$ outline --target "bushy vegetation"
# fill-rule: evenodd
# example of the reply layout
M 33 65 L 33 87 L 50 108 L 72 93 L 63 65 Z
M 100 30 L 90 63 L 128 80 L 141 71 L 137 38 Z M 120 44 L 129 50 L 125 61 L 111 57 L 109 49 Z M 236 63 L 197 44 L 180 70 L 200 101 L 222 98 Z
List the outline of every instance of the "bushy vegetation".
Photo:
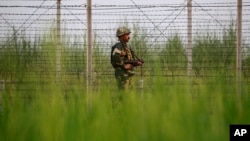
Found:
M 229 30 L 223 32 L 223 37 L 219 37 L 217 34 L 211 35 L 209 34 L 201 37 L 197 36 L 193 47 L 193 69 L 195 73 L 196 77 L 197 76 L 205 75 L 212 72 L 222 72 L 228 75 L 228 76 L 232 76 L 235 71 L 236 61 L 236 30 L 232 27 L 234 26 L 230 26 Z

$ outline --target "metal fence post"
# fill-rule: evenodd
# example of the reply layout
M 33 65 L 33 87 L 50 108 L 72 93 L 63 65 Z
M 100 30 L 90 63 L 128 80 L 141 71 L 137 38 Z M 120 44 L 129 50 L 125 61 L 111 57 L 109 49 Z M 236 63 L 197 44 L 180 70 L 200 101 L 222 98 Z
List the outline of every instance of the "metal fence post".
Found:
M 236 77 L 237 85 L 237 93 L 240 94 L 241 94 L 241 77 L 242 61 L 242 46 L 241 42 L 242 28 L 242 0 L 238 0 L 237 3 L 237 37 L 236 41 L 237 39 L 236 52 L 236 75 L 237 79 Z
M 191 76 L 192 74 L 192 0 L 188 0 L 187 3 L 187 8 L 188 6 L 187 13 L 187 22 L 188 20 L 187 25 L 187 37 L 188 43 L 187 52 L 188 68 L 187 67 L 188 75 Z
M 86 86 L 87 104 L 88 110 L 91 106 L 90 107 L 91 103 L 91 94 L 92 78 L 92 5 L 91 0 L 87 0 L 87 16 L 86 14 L 87 18 L 87 42 L 86 59 L 86 77 L 87 81 Z

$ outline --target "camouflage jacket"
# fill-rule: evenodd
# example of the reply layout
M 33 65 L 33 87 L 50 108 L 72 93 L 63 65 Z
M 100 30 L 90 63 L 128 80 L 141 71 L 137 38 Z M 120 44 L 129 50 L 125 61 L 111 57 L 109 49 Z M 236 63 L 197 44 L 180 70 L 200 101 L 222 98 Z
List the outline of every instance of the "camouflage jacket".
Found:
M 129 60 L 128 59 L 126 52 L 125 53 L 124 48 L 122 44 L 122 43 L 118 42 L 120 43 L 116 43 L 112 48 L 111 55 L 111 63 L 114 68 L 123 68 L 124 62 L 125 60 Z M 132 54 L 132 59 L 135 60 L 135 56 L 134 52 L 130 49 Z

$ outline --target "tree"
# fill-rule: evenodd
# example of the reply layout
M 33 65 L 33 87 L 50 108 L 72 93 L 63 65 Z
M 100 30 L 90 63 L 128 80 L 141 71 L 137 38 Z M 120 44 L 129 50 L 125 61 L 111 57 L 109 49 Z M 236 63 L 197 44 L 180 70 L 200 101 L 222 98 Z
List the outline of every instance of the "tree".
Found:
M 180 38 L 176 33 L 174 36 L 169 39 L 168 40 L 166 44 L 164 49 L 160 53 L 160 61 L 162 65 L 163 68 L 166 68 L 171 71 L 172 79 L 174 76 L 175 72 L 185 70 L 186 72 L 187 62 L 187 61 L 185 49 L 183 44 Z

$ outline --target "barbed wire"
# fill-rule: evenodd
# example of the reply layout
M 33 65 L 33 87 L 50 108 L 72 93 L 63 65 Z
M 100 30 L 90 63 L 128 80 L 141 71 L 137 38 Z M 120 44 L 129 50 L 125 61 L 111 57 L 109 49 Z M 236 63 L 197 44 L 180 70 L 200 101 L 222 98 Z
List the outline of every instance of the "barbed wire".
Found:
M 25 27 L 25 30 L 22 30 L 20 29 L 22 29 L 22 28 L 24 24 L 23 24 L 17 29 L 19 30 L 16 30 L 13 36 L 11 37 L 13 38 L 9 38 L 6 43 L 8 44 L 10 42 L 16 38 L 14 37 L 22 33 L 30 27 L 32 24 L 36 22 L 36 20 L 33 20 L 33 22 L 29 24 L 29 25 Z M 35 15 L 35 14 L 38 10 L 39 8 L 33 12 L 32 16 Z M 36 19 L 39 19 L 42 15 L 43 14 L 39 15 Z M 50 9 L 49 9 L 44 12 L 44 13 L 48 12 Z M 27 20 L 26 19 L 24 23 L 29 19 L 30 19 L 31 15 Z M 41 2 L 41 5 L 44 4 L 45 0 L 44 0 L 42 4 Z M 22 31 L 21 32 L 21 33 L 18 33 L 20 30 Z
M 38 11 L 45 2 L 45 0 L 43 0 L 39 7 L 37 7 L 35 11 L 23 22 L 25 23 L 21 23 L 23 24 L 17 29 L 16 33 L 20 32 L 19 31 L 30 18 Z
M 148 4 L 141 5 L 135 4 L 137 5 L 131 4 L 133 5 L 108 5 L 94 4 L 96 5 L 92 5 L 92 10 L 115 10 L 119 9 L 123 10 L 127 9 L 131 10 L 132 9 L 139 9 L 137 8 L 148 10 L 146 9 L 153 8 L 173 8 L 171 9 L 182 7 L 184 7 L 179 5 L 181 4 L 154 4 L 146 5 Z M 197 5 L 192 5 L 192 8 L 201 7 L 201 4 L 203 8 L 235 8 L 236 2 L 226 3 L 199 3 L 195 1 L 192 1 Z M 36 6 L 32 5 L 0 5 L 1 8 L 51 8 L 51 5 Z M 61 7 L 61 9 L 66 8 L 85 8 L 86 10 L 86 4 L 84 3 L 76 5 L 75 4 L 71 4 L 73 5 L 68 4 Z M 243 2 L 243 6 L 245 7 L 249 7 L 250 6 L 250 2 Z M 42 1 L 44 0 L 40 0 L 38 1 Z M 49 1 L 47 0 L 46 0 L 44 1 Z M 50 1 L 55 1 L 53 0 L 52 0 Z M 57 6 L 53 7 L 56 8 L 56 7 Z M 84 10 L 82 9 L 81 9 L 79 10 Z M 7 1 L 9 0 L 5 0 Z M 185 0 L 184 2 L 186 2 Z M 185 7 L 187 7 L 186 5 Z
M 141 29 L 146 30 L 148 34 L 147 37 L 155 39 L 150 46 L 157 42 L 163 42 L 160 40 L 168 39 L 169 35 L 167 30 L 175 30 L 181 33 L 181 37 L 187 37 L 185 29 L 186 29 L 186 18 L 187 14 L 182 12 L 187 8 L 186 1 L 180 4 L 137 4 L 134 0 L 130 0 L 132 4 L 122 5 L 116 4 L 112 5 L 106 4 L 93 4 L 93 15 L 92 21 L 94 25 L 93 32 L 100 41 L 99 42 L 104 42 L 105 47 L 115 40 L 109 39 L 115 37 L 113 33 L 118 25 L 122 23 L 128 21 L 129 24 L 141 24 Z M 14 27 L 21 31 L 16 35 L 20 35 L 26 31 L 29 32 L 47 31 L 51 30 L 46 27 L 42 27 L 43 23 L 51 26 L 55 25 L 56 17 L 55 11 L 50 13 L 47 11 L 56 9 L 56 5 L 55 0 L 46 0 L 54 3 L 50 4 L 52 5 L 45 4 L 45 0 L 34 0 L 42 2 L 40 5 L 16 5 L 13 0 L 1 0 L 4 1 L 12 1 L 12 5 L 6 5 L 0 4 L 0 8 L 9 9 L 24 8 L 28 9 L 33 8 L 34 10 L 32 14 L 29 9 L 29 11 L 18 12 L 14 11 L 8 12 L 0 12 L 0 31 L 4 33 L 10 31 L 12 27 Z M 236 17 L 236 2 L 199 3 L 193 0 L 193 10 L 195 11 L 193 14 L 193 30 L 205 30 L 209 27 L 214 30 L 219 29 L 222 31 L 215 31 L 220 32 L 227 29 L 228 24 L 233 20 L 232 17 Z M 83 34 L 86 30 L 86 4 L 82 3 L 78 5 L 65 3 L 62 1 L 63 3 L 61 7 L 62 12 L 61 15 L 61 23 L 67 27 L 60 29 L 64 32 L 68 32 L 67 34 Z M 243 12 L 243 24 L 246 25 L 250 24 L 248 18 L 250 15 L 250 2 L 243 2 L 243 7 L 246 12 Z M 248 37 L 249 29 L 247 26 L 242 29 L 244 37 Z M 33 0 L 16 0 L 19 1 L 35 1 Z M 37 10 L 46 10 L 42 12 Z M 120 20 L 124 18 L 124 21 Z
M 3 1 L 8 1 L 12 2 L 15 1 L 13 2 L 22 1 L 44 1 L 42 0 L 0 0 Z M 78 0 L 62 0 L 65 1 L 80 1 Z M 45 0 L 48 1 L 56 1 L 54 0 Z

